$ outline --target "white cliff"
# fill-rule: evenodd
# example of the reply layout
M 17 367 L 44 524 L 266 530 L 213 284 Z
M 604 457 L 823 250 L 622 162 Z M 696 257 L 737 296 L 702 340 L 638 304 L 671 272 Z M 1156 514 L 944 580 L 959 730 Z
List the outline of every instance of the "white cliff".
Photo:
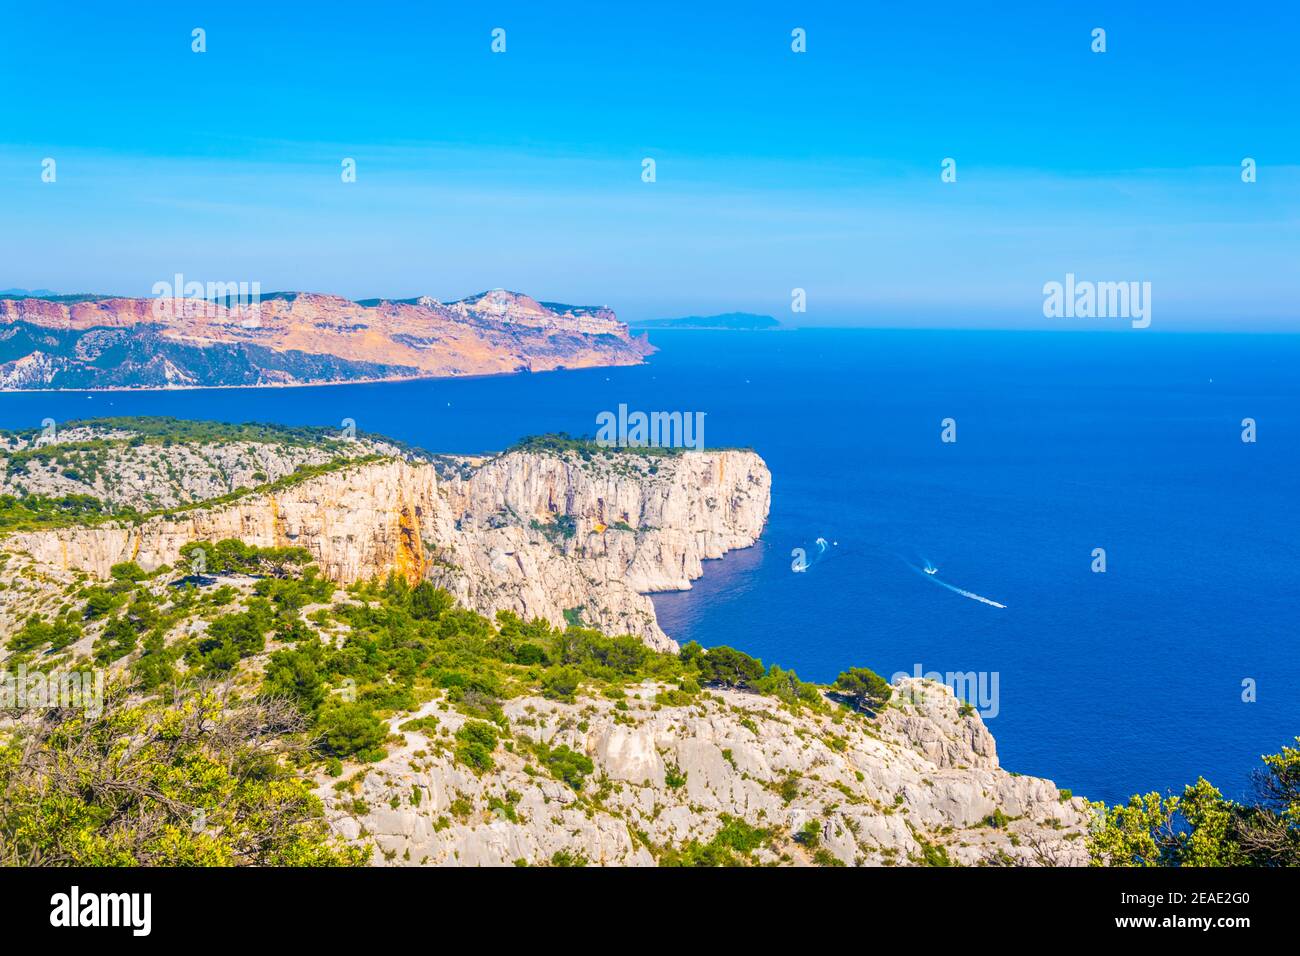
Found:
M 614 633 L 634 633 L 659 650 L 676 647 L 655 622 L 653 606 L 643 591 L 685 588 L 703 573 L 702 561 L 753 543 L 761 532 L 770 502 L 770 474 L 754 452 L 719 450 L 651 458 L 623 452 L 585 462 L 576 455 L 512 451 L 475 468 L 463 461 L 448 480 L 440 480 L 434 463 L 393 458 L 353 463 L 274 492 L 251 493 L 225 504 L 176 510 L 133 525 L 123 521 L 13 534 L 3 547 L 28 553 L 39 566 L 106 577 L 114 563 L 134 561 L 147 571 L 180 562 L 180 548 L 191 541 L 237 538 L 256 546 L 299 546 L 308 549 L 324 574 L 342 585 L 394 572 L 412 581 L 427 576 L 450 591 L 464 604 L 488 615 L 506 609 L 564 626 L 566 610 L 580 615 L 583 623 Z M 556 530 L 557 518 L 571 522 L 571 537 Z
M 941 848 L 951 862 L 969 865 L 1081 865 L 1087 862 L 1081 836 L 1089 818 L 1085 801 L 1062 793 L 1050 781 L 1010 774 L 998 766 L 994 741 L 977 714 L 964 711 L 947 687 L 908 678 L 896 684 L 895 702 L 875 720 L 834 707 L 829 713 L 792 712 L 775 699 L 736 691 L 713 691 L 684 706 L 657 706 L 655 696 L 663 689 L 650 682 L 629 690 L 627 710 L 602 696 L 566 704 L 537 697 L 510 700 L 504 707 L 516 743 L 495 750 L 495 768 L 479 776 L 453 758 L 454 733 L 467 719 L 438 699 L 424 706 L 417 715 L 437 717 L 437 728 L 400 730 L 411 715 L 393 719 L 391 728 L 403 741 L 381 762 L 367 766 L 341 788 L 322 776 L 319 788 L 335 830 L 351 840 L 366 834 L 375 841 L 374 863 L 400 865 L 509 865 L 517 861 L 545 864 L 560 850 L 600 865 L 653 865 L 658 854 L 692 840 L 707 844 L 729 816 L 770 832 L 771 840 L 755 855 L 755 862 L 789 863 L 830 862 L 813 847 L 847 865 L 906 865 L 927 862 L 926 844 Z M 578 791 L 538 769 L 526 741 L 566 746 L 592 759 L 594 770 Z M 793 839 L 811 823 L 815 839 Z
M 646 592 L 685 589 L 703 573 L 703 561 L 755 543 L 762 530 L 770 505 L 770 474 L 759 456 L 747 451 L 688 452 L 664 459 L 620 453 L 585 461 L 576 455 L 559 456 L 533 452 L 512 453 L 484 464 L 467 479 L 453 479 L 443 487 L 453 527 L 441 529 L 435 540 L 445 543 L 430 574 L 464 603 L 488 613 L 507 608 L 528 616 L 562 622 L 565 609 L 579 609 L 584 623 L 612 633 L 635 633 L 660 650 L 676 647 L 659 629 Z M 556 528 L 558 518 L 572 519 L 569 536 Z

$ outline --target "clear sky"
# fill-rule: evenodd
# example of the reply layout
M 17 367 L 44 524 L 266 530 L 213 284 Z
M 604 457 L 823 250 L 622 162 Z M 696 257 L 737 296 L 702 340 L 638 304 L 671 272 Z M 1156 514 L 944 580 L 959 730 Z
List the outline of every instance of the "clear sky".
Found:
M 1153 328 L 1300 329 L 1300 5 L 1290 1 L 1241 4 L 1036 2 L 682 3 L 211 2 L 8 3 L 0 87 L 0 286 L 144 295 L 170 276 L 362 296 L 453 298 L 500 286 L 552 300 L 611 305 L 628 319 L 747 309 L 801 324 L 1060 327 L 1042 314 L 1043 284 L 1073 272 L 1083 280 L 1152 282 Z M 790 289 L 807 289 L 808 313 L 790 315 Z M 1242 158 L 1257 160 L 1258 182 L 1241 182 Z M 807 53 L 791 52 L 793 28 L 807 30 Z M 957 183 L 941 183 L 941 162 L 956 159 Z M 207 53 L 191 52 L 193 28 L 206 29 Z M 490 52 L 494 27 L 506 29 L 506 53 Z M 356 159 L 357 182 L 341 182 L 342 159 Z M 1106 29 L 1106 53 L 1091 52 L 1093 28 Z M 655 158 L 657 182 L 641 182 L 643 158 Z M 55 183 L 40 180 L 45 157 L 57 160 Z

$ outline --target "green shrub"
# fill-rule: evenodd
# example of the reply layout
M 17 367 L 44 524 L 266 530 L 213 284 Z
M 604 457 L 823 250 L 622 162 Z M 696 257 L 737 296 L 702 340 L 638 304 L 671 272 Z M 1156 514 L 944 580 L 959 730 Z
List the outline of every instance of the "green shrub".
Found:
M 543 674 L 541 682 L 542 695 L 548 698 L 568 702 L 573 702 L 577 690 L 581 683 L 581 672 L 572 667 L 559 667 L 550 669 Z
M 728 646 L 718 646 L 710 649 L 701 656 L 695 658 L 700 670 L 701 679 L 711 684 L 737 688 L 753 688 L 765 674 L 765 669 L 761 661 Z
M 264 670 L 263 691 L 270 694 L 277 694 L 289 697 L 306 713 L 312 713 L 322 704 L 326 696 L 325 683 L 319 672 L 320 646 L 309 644 L 300 649 L 275 651 L 270 657 Z
M 807 821 L 794 837 L 795 841 L 810 849 L 816 848 L 820 842 L 822 830 L 821 824 L 816 821 Z
M 360 702 L 344 702 L 336 697 L 330 697 L 319 710 L 316 721 L 316 731 L 319 736 L 318 749 L 326 755 L 344 758 L 356 756 L 364 760 L 373 760 L 383 756 L 380 746 L 387 736 L 387 728 L 373 713 L 368 706 Z
M 594 765 L 590 758 L 571 749 L 566 744 L 550 749 L 539 748 L 538 759 L 556 778 L 564 782 L 577 792 L 581 790 L 586 777 L 594 771 Z
M 455 734 L 458 744 L 455 752 L 457 760 L 479 774 L 492 770 L 495 765 L 492 755 L 498 743 L 497 728 L 492 724 L 482 721 L 467 721 Z
M 834 686 L 847 697 L 860 709 L 879 710 L 887 704 L 893 694 L 893 688 L 885 679 L 868 668 L 862 667 L 853 667 L 841 673 L 837 678 Z

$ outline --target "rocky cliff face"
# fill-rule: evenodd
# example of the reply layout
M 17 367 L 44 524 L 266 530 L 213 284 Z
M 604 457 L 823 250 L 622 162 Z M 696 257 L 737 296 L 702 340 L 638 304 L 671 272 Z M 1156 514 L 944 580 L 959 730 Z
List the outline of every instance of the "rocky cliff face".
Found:
M 394 459 L 350 465 L 274 493 L 251 494 L 227 504 L 154 517 L 134 526 L 121 522 L 11 535 L 4 547 L 28 553 L 41 566 L 107 576 L 113 564 L 133 560 L 147 570 L 179 562 L 181 547 L 191 541 L 236 538 L 261 547 L 292 545 L 307 548 L 326 575 L 343 584 L 395 572 L 412 580 L 429 576 L 468 606 L 488 615 L 506 609 L 564 627 L 567 611 L 610 633 L 633 633 L 660 650 L 676 647 L 658 626 L 646 591 L 686 588 L 703 572 L 702 561 L 753 543 L 761 532 L 770 503 L 770 476 L 760 457 L 751 452 L 721 450 L 650 459 L 626 452 L 591 461 L 533 452 L 510 452 L 477 467 L 466 461 L 444 482 L 432 463 Z
M 704 572 L 702 562 L 753 544 L 762 531 L 770 505 L 770 474 L 759 456 L 745 451 L 687 452 L 667 459 L 624 454 L 590 460 L 535 453 L 514 453 L 486 463 L 466 480 L 455 479 L 444 487 L 453 527 L 443 531 L 431 576 L 468 605 L 487 611 L 507 609 L 557 622 L 569 609 L 586 623 L 611 633 L 636 633 L 661 650 L 676 647 L 658 628 L 647 592 L 685 589 Z
M 97 526 L 18 533 L 7 539 L 6 548 L 28 553 L 39 565 L 85 572 L 104 578 L 113 564 L 133 560 L 146 570 L 179 563 L 181 546 L 192 541 L 237 538 L 259 547 L 305 546 L 327 576 L 344 584 L 411 565 L 421 568 L 417 515 L 436 501 L 436 477 L 432 467 L 393 460 L 352 466 L 306 481 L 278 494 L 250 494 L 230 504 L 153 517 L 136 526 L 116 521 Z
M 593 760 L 593 773 L 582 794 L 545 774 L 529 773 L 530 758 L 523 747 L 498 751 L 496 768 L 480 777 L 453 759 L 451 744 L 464 716 L 434 700 L 418 713 L 437 718 L 437 729 L 400 730 L 407 717 L 394 719 L 391 729 L 406 741 L 358 777 L 353 791 L 335 789 L 327 777 L 319 782 L 334 828 L 350 840 L 368 833 L 376 843 L 374 862 L 398 865 L 510 865 L 515 862 L 546 863 L 559 851 L 602 865 L 653 865 L 657 850 L 711 840 L 729 816 L 770 832 L 770 840 L 754 854 L 757 862 L 807 864 L 819 849 L 848 865 L 905 865 L 926 862 L 927 844 L 940 847 L 955 863 L 1082 865 L 1087 860 L 1080 836 L 1089 819 L 1084 800 L 1066 797 L 1048 780 L 1012 775 L 998 767 L 994 740 L 976 714 L 963 715 L 950 689 L 907 678 L 898 684 L 897 701 L 874 722 L 853 715 L 793 714 L 772 698 L 732 691 L 711 692 L 688 706 L 655 706 L 661 688 L 649 682 L 633 690 L 624 711 L 607 699 L 580 699 L 573 705 L 537 698 L 513 699 L 504 707 L 514 734 L 552 747 L 567 746 Z
M 542 303 L 521 294 L 499 290 L 445 305 L 432 299 L 351 301 L 335 296 L 306 293 L 275 293 L 251 306 L 232 306 L 194 299 L 87 298 L 69 302 L 46 299 L 0 299 L 0 389 L 243 386 L 357 381 L 550 370 L 555 368 L 637 364 L 653 350 L 644 337 L 634 339 L 610 309 Z

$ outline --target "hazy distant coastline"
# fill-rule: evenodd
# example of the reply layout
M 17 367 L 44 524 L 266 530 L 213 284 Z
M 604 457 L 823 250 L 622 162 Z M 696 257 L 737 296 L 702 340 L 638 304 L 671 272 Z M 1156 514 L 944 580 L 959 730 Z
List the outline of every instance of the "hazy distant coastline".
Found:
M 645 320 L 629 323 L 629 328 L 634 331 L 653 330 L 701 330 L 724 331 L 768 331 L 784 328 L 780 322 L 771 316 L 744 312 L 732 312 L 707 316 L 689 316 L 677 318 L 665 318 Z

